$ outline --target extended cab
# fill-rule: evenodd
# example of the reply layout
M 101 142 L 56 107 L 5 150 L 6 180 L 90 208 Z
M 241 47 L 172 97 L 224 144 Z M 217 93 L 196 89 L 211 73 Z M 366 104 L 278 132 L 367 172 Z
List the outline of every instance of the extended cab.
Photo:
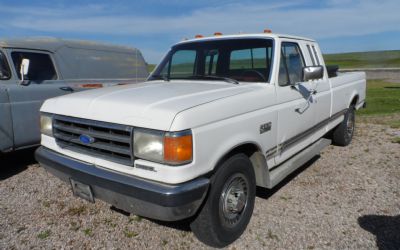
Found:
M 253 212 L 256 186 L 272 188 L 292 172 L 317 154 L 332 142 L 337 145 L 345 146 L 349 144 L 354 133 L 355 110 L 364 106 L 366 82 L 364 73 L 330 73 L 330 78 L 317 42 L 311 39 L 275 34 L 218 36 L 184 41 L 174 45 L 146 82 L 134 85 L 118 86 L 46 100 L 41 109 L 42 131 L 42 146 L 36 151 L 36 159 L 50 172 L 71 184 L 74 194 L 91 201 L 97 198 L 104 200 L 121 209 L 150 218 L 171 221 L 192 217 L 191 228 L 200 240 L 212 246 L 226 246 L 239 237 L 245 229 Z
M 0 153 L 7 152 L 39 145 L 40 141 L 39 116 L 39 110 L 44 100 L 50 98 L 78 91 L 115 85 L 122 83 L 130 83 L 143 82 L 148 76 L 146 64 L 141 54 L 137 49 L 112 45 L 107 45 L 86 41 L 76 41 L 51 38 L 29 38 L 27 39 L 16 39 L 0 40 Z

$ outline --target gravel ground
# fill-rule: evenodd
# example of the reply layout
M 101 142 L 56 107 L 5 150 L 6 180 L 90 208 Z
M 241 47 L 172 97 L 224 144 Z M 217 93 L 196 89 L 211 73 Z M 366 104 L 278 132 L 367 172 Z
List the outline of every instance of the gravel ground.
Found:
M 329 146 L 317 157 L 287 179 L 274 190 L 259 189 L 253 216 L 247 229 L 241 238 L 227 248 L 232 249 L 258 249 L 262 248 L 277 249 L 395 249 L 400 247 L 400 144 L 391 141 L 399 132 L 384 125 L 358 124 L 356 135 L 351 145 L 345 148 Z M 163 223 L 125 214 L 111 209 L 109 205 L 101 201 L 92 204 L 72 196 L 68 186 L 34 163 L 31 150 L 0 157 L 0 249 L 53 248 L 108 248 L 132 249 L 147 248 L 155 249 L 208 248 L 195 238 L 189 229 L 187 223 Z

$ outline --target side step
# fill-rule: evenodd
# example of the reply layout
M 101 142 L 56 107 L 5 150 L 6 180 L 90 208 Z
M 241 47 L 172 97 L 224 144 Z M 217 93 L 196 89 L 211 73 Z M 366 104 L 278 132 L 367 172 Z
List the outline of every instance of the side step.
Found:
M 331 144 L 331 140 L 322 138 L 317 141 L 306 148 L 274 169 L 270 173 L 270 180 L 268 188 L 272 188 L 280 182 L 291 173 L 303 165 L 311 159 L 316 155 L 320 153 L 320 151 Z

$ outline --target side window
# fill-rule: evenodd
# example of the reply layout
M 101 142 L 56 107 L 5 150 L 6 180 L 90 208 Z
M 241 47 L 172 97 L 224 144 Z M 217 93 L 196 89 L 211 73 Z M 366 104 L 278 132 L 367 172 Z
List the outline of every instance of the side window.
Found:
M 0 50 L 0 80 L 6 80 L 10 78 L 11 76 L 10 68 L 9 67 L 5 56 Z
M 195 50 L 179 50 L 173 55 L 171 59 L 170 72 L 170 77 L 173 78 L 178 78 L 191 76 L 195 74 L 194 69 L 195 71 L 196 56 L 197 54 Z
M 320 62 L 318 55 L 316 51 L 315 46 L 312 46 L 312 48 L 314 52 L 315 57 L 317 62 L 317 65 L 321 65 Z
M 279 77 L 278 81 L 281 86 L 287 85 L 289 83 L 294 83 L 301 82 L 303 73 L 304 61 L 301 51 L 297 43 L 283 42 L 281 48 L 281 53 L 280 68 Z
M 52 61 L 48 54 L 28 52 L 12 52 L 11 55 L 14 65 L 16 71 L 19 78 L 21 80 L 20 70 L 20 66 L 23 59 L 27 59 L 30 61 L 28 74 L 26 78 L 27 80 L 38 81 L 49 80 L 53 80 L 57 79 L 57 75 Z
M 213 50 L 206 51 L 205 62 L 205 74 L 208 75 L 216 75 L 216 70 L 218 61 L 219 53 L 217 49 Z
M 311 49 L 310 45 L 307 45 L 307 48 L 312 61 L 312 64 L 315 66 L 316 65 L 314 57 L 312 52 Z

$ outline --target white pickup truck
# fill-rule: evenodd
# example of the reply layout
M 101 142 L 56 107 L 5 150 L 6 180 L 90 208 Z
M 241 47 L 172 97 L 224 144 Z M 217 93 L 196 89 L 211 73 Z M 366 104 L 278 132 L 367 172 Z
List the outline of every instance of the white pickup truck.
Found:
M 354 131 L 355 110 L 365 106 L 366 79 L 364 73 L 345 73 L 327 72 L 318 44 L 312 39 L 268 33 L 258 34 L 222 35 L 187 40 L 174 45 L 145 83 L 121 86 L 72 94 L 47 100 L 41 109 L 42 146 L 36 151 L 36 158 L 47 170 L 70 184 L 75 195 L 93 202 L 95 198 L 102 199 L 123 210 L 147 217 L 167 221 L 173 221 L 189 218 L 192 231 L 200 240 L 209 245 L 219 247 L 229 245 L 243 233 L 252 215 L 257 187 L 272 188 L 292 172 L 316 155 L 326 146 L 332 143 L 342 146 L 350 144 Z

